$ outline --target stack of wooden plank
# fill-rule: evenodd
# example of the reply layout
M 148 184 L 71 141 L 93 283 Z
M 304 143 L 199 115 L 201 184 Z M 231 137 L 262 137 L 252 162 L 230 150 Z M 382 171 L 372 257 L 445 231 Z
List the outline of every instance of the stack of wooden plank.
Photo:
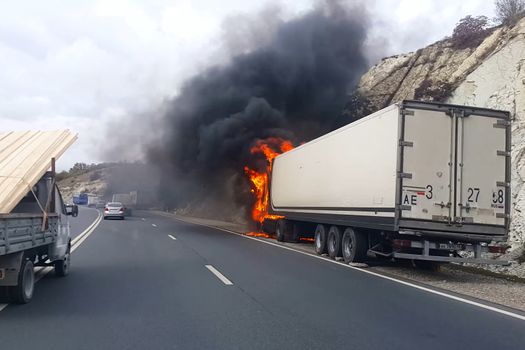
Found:
M 31 131 L 9 132 L 0 132 L 0 214 L 9 213 L 51 167 L 53 158 L 58 159 L 73 142 L 77 139 L 77 135 L 69 130 L 58 130 L 56 131 Z

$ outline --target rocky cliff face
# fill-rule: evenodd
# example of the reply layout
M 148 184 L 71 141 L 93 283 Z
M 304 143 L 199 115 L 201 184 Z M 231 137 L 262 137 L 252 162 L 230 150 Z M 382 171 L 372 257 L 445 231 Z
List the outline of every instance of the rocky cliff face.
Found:
M 379 109 L 404 99 L 433 99 L 451 103 L 506 110 L 510 111 L 513 119 L 512 126 L 512 200 L 513 204 L 510 243 L 515 247 L 522 246 L 525 242 L 525 95 L 525 18 L 512 27 L 500 27 L 488 32 L 486 37 L 478 46 L 460 49 L 455 48 L 451 40 L 443 40 L 415 52 L 386 58 L 372 68 L 362 77 L 357 91 L 369 100 L 373 109 Z

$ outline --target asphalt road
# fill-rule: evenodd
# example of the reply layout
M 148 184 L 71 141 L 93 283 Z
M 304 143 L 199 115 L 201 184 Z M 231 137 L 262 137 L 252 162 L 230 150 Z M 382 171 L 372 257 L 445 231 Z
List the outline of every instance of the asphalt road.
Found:
M 71 274 L 64 280 L 49 274 L 37 284 L 34 300 L 28 305 L 11 305 L 0 312 L 0 342 L 2 349 L 34 349 L 38 348 L 71 349 L 386 349 L 521 349 L 525 343 L 525 321 L 420 290 L 312 257 L 214 229 L 147 214 L 122 221 L 114 220 L 104 221 L 73 255 Z M 205 266 L 211 265 L 233 284 L 228 286 Z

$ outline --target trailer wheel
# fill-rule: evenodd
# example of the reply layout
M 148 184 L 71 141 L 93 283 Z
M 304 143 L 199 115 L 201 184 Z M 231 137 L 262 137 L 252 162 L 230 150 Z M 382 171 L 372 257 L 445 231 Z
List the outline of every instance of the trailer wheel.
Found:
M 367 237 L 363 233 L 356 231 L 349 227 L 344 230 L 342 241 L 342 255 L 344 259 L 345 263 L 356 262 L 362 262 L 365 260 L 368 247 L 367 241 Z
M 342 236 L 339 227 L 335 226 L 331 226 L 328 233 L 327 242 L 327 248 L 328 254 L 330 258 L 334 259 L 337 257 L 341 256 L 342 252 Z
M 18 285 L 10 287 L 10 293 L 11 300 L 15 302 L 15 303 L 24 304 L 28 303 L 32 298 L 34 291 L 35 278 L 34 273 L 34 267 L 33 262 L 29 260 L 24 258 L 22 262 L 18 277 Z
M 286 222 L 286 220 L 284 219 L 279 219 L 276 226 L 276 237 L 277 241 L 282 242 L 286 241 L 285 240 Z
M 301 232 L 302 227 L 300 224 L 296 223 L 294 223 L 292 227 L 290 241 L 293 242 L 300 242 Z
M 58 260 L 54 261 L 54 267 L 55 275 L 59 277 L 64 277 L 68 275 L 69 274 L 71 259 L 70 247 L 69 245 L 63 260 Z
M 323 224 L 318 224 L 315 231 L 315 250 L 318 255 L 326 254 L 327 250 L 327 237 L 326 228 Z
M 0 287 L 0 303 L 8 303 L 12 300 L 10 300 L 9 287 L 5 286 L 1 286 L 3 287 Z

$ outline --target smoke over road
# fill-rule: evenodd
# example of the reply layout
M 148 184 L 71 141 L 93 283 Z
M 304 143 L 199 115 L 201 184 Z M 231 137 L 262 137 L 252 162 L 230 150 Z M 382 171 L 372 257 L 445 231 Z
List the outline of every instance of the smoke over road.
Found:
M 163 118 L 161 135 L 149 149 L 148 158 L 162 170 L 161 196 L 167 206 L 173 208 L 186 208 L 212 216 L 247 217 L 246 207 L 252 201 L 249 183 L 242 171 L 245 165 L 255 168 L 264 168 L 263 161 L 250 155 L 250 149 L 259 138 L 279 137 L 291 140 L 295 144 L 309 140 L 330 130 L 343 109 L 347 96 L 367 67 L 364 49 L 367 22 L 365 10 L 361 8 L 347 8 L 335 2 L 325 2 L 301 16 L 286 22 L 279 20 L 271 38 L 263 45 L 246 53 L 234 55 L 226 65 L 213 67 L 186 81 L 177 97 L 172 99 Z

